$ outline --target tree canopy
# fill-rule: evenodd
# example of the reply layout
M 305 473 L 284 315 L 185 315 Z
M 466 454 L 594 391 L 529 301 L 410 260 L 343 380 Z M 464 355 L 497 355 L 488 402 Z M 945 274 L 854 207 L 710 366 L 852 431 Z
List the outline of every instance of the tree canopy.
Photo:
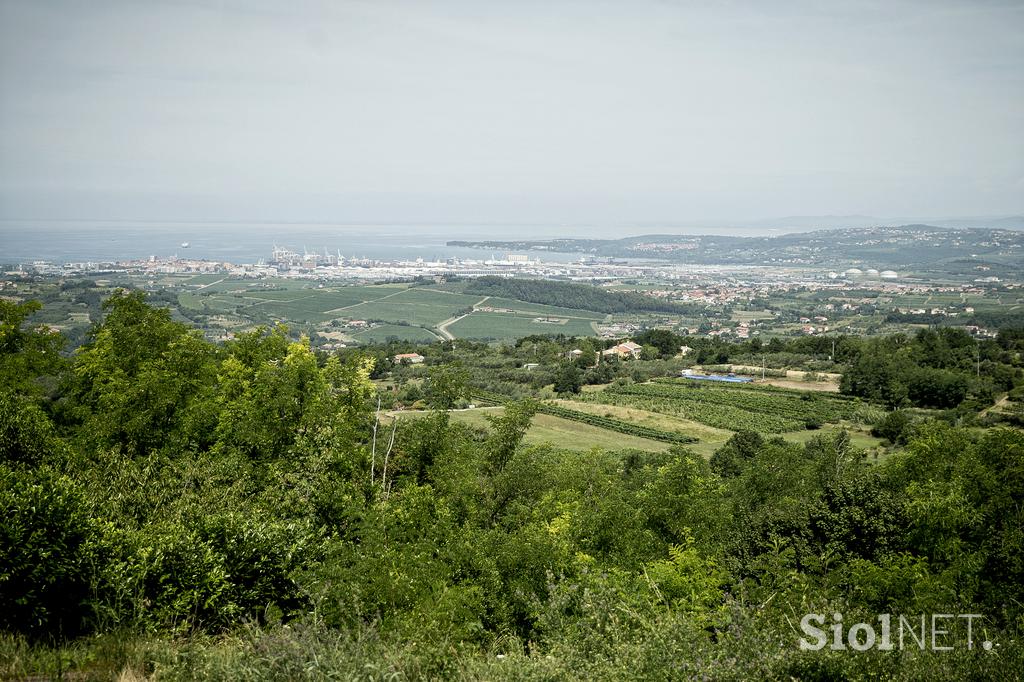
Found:
M 55 343 L 46 332 L 7 329 L 0 363 L 29 373 L 0 390 L 0 628 L 8 651 L 124 636 L 139 647 L 113 656 L 117 666 L 143 665 L 191 678 L 249 676 L 288 679 L 362 675 L 385 670 L 415 677 L 514 677 L 674 678 L 695 673 L 738 678 L 858 678 L 876 673 L 912 678 L 950 672 L 970 678 L 990 669 L 974 652 L 904 651 L 900 657 L 813 655 L 797 650 L 789 623 L 794 613 L 844 611 L 856 617 L 879 613 L 983 612 L 988 636 L 1010 643 L 1024 618 L 1024 433 L 1015 429 L 969 429 L 930 419 L 887 424 L 905 445 L 880 463 L 868 459 L 842 430 L 800 444 L 751 432 L 738 432 L 708 460 L 679 444 L 664 452 L 566 450 L 524 441 L 537 403 L 512 401 L 481 430 L 447 414 L 468 388 L 463 369 L 450 363 L 427 367 L 424 385 L 433 409 L 412 418 L 378 412 L 373 354 L 319 355 L 281 328 L 255 330 L 217 347 L 135 294 L 119 294 L 80 351 L 61 364 L 37 359 Z M 957 373 L 968 359 L 958 338 L 896 341 L 893 354 L 860 352 L 847 389 L 912 400 L 901 363 L 923 344 L 945 343 L 950 357 L 911 363 L 928 371 Z M 1008 645 L 997 661 L 1014 671 L 1024 659 Z M 57 372 L 52 396 L 37 389 L 39 379 Z

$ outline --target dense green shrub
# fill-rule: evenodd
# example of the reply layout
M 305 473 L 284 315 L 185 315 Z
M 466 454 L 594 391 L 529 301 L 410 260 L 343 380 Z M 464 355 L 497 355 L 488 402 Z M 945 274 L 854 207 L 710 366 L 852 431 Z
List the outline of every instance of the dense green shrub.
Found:
M 373 359 L 359 352 L 322 358 L 280 329 L 250 332 L 216 348 L 132 296 L 115 297 L 50 403 L 32 389 L 32 380 L 0 397 L 0 677 L 130 674 L 172 679 L 274 679 L 274 680 L 374 677 L 467 679 L 996 679 L 1021 669 L 1024 437 L 1018 429 L 985 430 L 961 426 L 986 387 L 968 384 L 969 395 L 946 413 L 948 423 L 930 419 L 934 412 L 881 413 L 859 399 L 764 388 L 637 382 L 657 370 L 657 362 L 624 361 L 614 371 L 614 387 L 581 399 L 659 406 L 736 433 L 708 459 L 678 445 L 679 435 L 564 406 L 509 399 L 537 395 L 531 381 L 552 381 L 554 372 L 532 374 L 525 381 L 484 376 L 490 371 L 525 377 L 514 365 L 536 355 L 553 368 L 565 360 L 559 343 L 539 338 L 495 351 L 491 368 L 453 366 L 451 349 L 434 348 L 429 367 L 395 368 L 392 380 L 419 387 L 432 409 L 413 419 L 377 417 Z M 908 612 L 984 613 L 986 635 L 1007 644 L 989 655 L 979 652 L 802 652 L 796 646 L 798 615 L 811 609 L 853 618 L 904 608 Z M 858 366 L 846 384 L 900 404 L 911 398 L 910 367 L 957 384 L 973 349 L 955 334 L 891 342 L 898 360 L 867 377 L 866 347 L 841 339 L 836 352 Z M 564 451 L 552 446 L 524 446 L 525 435 L 535 409 L 619 431 L 676 442 L 665 452 Z M 803 445 L 764 435 L 809 423 L 861 419 L 901 446 L 880 462 L 867 460 L 843 429 L 815 434 Z M 467 396 L 507 406 L 501 416 L 467 426 L 449 410 Z M 793 352 L 822 353 L 822 340 L 792 341 Z M 725 352 L 723 344 L 702 344 L 708 355 Z
M 880 422 L 871 427 L 871 434 L 877 437 L 886 439 L 891 443 L 905 443 L 905 432 L 911 423 L 911 419 L 905 411 L 901 410 L 894 410 L 886 414 L 886 415 Z
M 47 468 L 19 471 L 0 464 L 0 629 L 40 636 L 70 636 L 81 632 L 84 620 L 89 612 L 90 585 L 95 567 L 91 561 L 98 534 L 79 491 L 71 480 Z
M 38 466 L 46 460 L 63 454 L 64 447 L 55 434 L 52 426 L 43 411 L 25 399 L 5 391 L 0 391 L 0 463 L 12 466 Z

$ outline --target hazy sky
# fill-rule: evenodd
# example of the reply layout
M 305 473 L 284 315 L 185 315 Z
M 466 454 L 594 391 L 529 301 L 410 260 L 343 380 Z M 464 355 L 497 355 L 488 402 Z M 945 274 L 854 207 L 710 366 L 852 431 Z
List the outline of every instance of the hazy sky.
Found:
M 746 1 L 500 1 L 126 0 L 0 0 L 0 217 L 200 219 L 541 223 L 691 222 L 803 214 L 988 215 L 1024 212 L 1024 3 L 1019 0 Z

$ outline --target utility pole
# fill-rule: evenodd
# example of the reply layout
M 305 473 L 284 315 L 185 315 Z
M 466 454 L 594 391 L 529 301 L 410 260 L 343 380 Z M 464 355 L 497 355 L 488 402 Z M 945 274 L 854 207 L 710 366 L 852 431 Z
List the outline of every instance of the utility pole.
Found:
M 762 381 L 764 381 L 766 377 L 766 355 L 762 353 Z

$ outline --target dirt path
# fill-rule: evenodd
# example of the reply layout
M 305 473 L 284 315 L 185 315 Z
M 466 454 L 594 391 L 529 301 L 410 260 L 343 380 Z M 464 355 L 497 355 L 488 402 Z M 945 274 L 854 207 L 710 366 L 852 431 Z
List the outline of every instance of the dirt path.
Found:
M 369 302 L 375 302 L 384 300 L 408 291 L 408 288 L 403 288 L 395 292 L 376 299 L 359 301 L 361 302 L 325 311 L 323 314 L 327 314 L 334 313 L 359 306 Z
M 443 336 L 445 340 L 454 340 L 456 337 L 448 331 L 448 327 L 458 321 L 468 316 L 473 313 L 467 313 L 465 314 L 449 318 L 439 323 L 436 327 L 437 331 Z M 488 300 L 491 296 L 484 296 L 481 300 L 472 305 L 474 309 Z
M 984 417 L 991 411 L 995 410 L 998 411 L 1002 411 L 1009 402 L 1009 398 L 1007 394 L 1004 394 L 1001 398 L 997 399 L 993 405 L 983 410 L 979 413 L 979 417 Z
M 451 340 L 451 338 L 447 337 L 431 328 L 424 326 L 421 328 L 433 335 L 436 339 L 444 341 L 447 340 Z
M 838 393 L 839 389 L 838 383 L 828 382 L 811 382 L 791 380 L 779 378 L 767 378 L 763 381 L 756 377 L 756 383 L 762 383 L 784 388 L 799 390 Z
M 842 375 L 838 373 L 828 373 L 822 372 L 816 373 L 827 378 L 823 381 L 804 381 L 805 371 L 795 370 L 786 370 L 786 377 L 768 377 L 761 379 L 761 367 L 746 365 L 730 364 L 731 371 L 753 379 L 757 383 L 767 384 L 784 388 L 809 391 L 830 392 L 839 392 L 839 385 Z M 707 371 L 702 365 L 693 367 L 701 371 Z
M 224 277 L 214 282 L 212 282 L 208 284 L 200 286 L 195 291 L 199 291 L 211 286 L 218 284 L 224 281 L 228 277 Z
M 430 410 L 403 409 L 405 410 L 390 410 L 380 412 L 382 418 L 389 419 L 394 419 L 409 415 L 424 415 L 429 414 Z M 504 406 L 478 406 L 463 408 L 454 408 L 447 411 L 454 413 L 465 412 L 487 412 L 505 410 Z

